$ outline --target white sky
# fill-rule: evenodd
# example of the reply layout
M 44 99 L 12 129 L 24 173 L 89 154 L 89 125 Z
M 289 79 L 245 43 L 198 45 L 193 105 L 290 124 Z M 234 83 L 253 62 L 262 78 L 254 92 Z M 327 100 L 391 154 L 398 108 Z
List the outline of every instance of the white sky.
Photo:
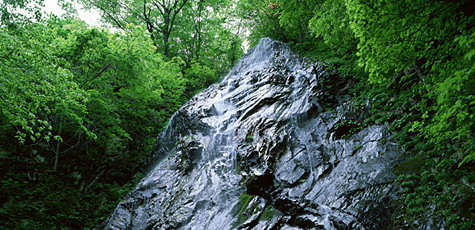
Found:
M 101 26 L 100 19 L 100 15 L 98 11 L 87 11 L 83 10 L 81 6 L 76 3 L 74 3 L 78 12 L 78 15 L 80 19 L 84 21 L 91 26 L 96 26 L 100 27 Z M 43 10 L 49 13 L 51 12 L 59 16 L 66 12 L 58 5 L 58 0 L 44 0 L 45 6 Z

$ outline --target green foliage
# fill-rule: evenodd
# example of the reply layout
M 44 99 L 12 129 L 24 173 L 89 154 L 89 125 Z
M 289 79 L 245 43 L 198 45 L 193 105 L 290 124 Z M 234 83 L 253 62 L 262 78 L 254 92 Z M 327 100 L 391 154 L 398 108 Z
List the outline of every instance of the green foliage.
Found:
M 80 3 L 87 8 L 94 8 L 100 11 L 102 15 L 102 19 L 117 28 L 125 31 L 129 23 L 144 26 L 157 49 L 161 53 L 167 58 L 180 57 L 185 61 L 188 68 L 196 61 L 220 74 L 226 73 L 239 57 L 243 55 L 241 46 L 242 42 L 238 35 L 240 31 L 239 26 L 223 15 L 232 10 L 231 0 L 209 0 L 191 1 L 187 0 L 159 1 L 155 0 L 149 1 L 99 0 L 101 1 L 81 0 Z
M 332 70 L 336 70 L 345 75 L 355 75 L 355 73 L 361 74 L 361 68 L 355 65 L 357 58 L 355 54 L 357 50 L 357 41 L 352 30 L 349 26 L 349 17 L 346 13 L 346 5 L 344 2 L 331 0 L 323 1 L 308 1 L 282 0 L 268 1 L 240 0 L 237 5 L 238 17 L 243 18 L 243 23 L 250 32 L 248 39 L 251 46 L 257 44 L 262 37 L 268 37 L 286 42 L 290 45 L 293 50 L 318 62 L 325 62 Z
M 447 77 L 443 81 L 435 83 L 434 90 L 431 96 L 436 99 L 436 104 L 433 108 L 429 108 L 427 112 L 435 111 L 434 117 L 427 119 L 427 127 L 421 127 L 422 131 L 431 137 L 431 140 L 438 149 L 443 149 L 445 142 L 450 141 L 460 148 L 457 150 L 464 159 L 459 166 L 464 163 L 473 162 L 475 158 L 475 142 L 473 138 L 473 133 L 475 130 L 474 118 L 475 110 L 475 91 L 472 86 L 475 82 L 474 76 L 475 70 L 475 66 L 472 57 L 475 52 L 475 31 L 472 27 L 466 34 L 455 37 L 454 43 L 459 45 L 459 50 L 453 54 L 461 57 L 449 62 L 444 65 L 433 65 L 433 70 L 438 71 Z
M 282 28 L 285 29 L 285 37 L 289 42 L 294 43 L 301 43 L 309 41 L 313 41 L 315 36 L 311 32 L 308 28 L 309 22 L 314 14 L 314 10 L 318 3 L 317 1 L 307 0 L 296 1 L 292 0 L 280 0 L 274 2 L 274 5 L 269 4 L 266 8 L 275 12 L 278 7 L 278 12 L 273 13 L 278 15 L 279 23 Z M 272 6 L 276 6 L 273 9 Z
M 166 119 L 182 102 L 184 83 L 181 73 L 180 59 L 174 59 L 169 62 L 165 62 L 160 54 L 155 53 L 155 48 L 142 27 L 129 26 L 126 33 L 122 35 L 109 33 L 103 30 L 81 28 L 69 34 L 67 39 L 58 38 L 57 43 L 60 48 L 58 52 L 60 57 L 72 61 L 65 64 L 75 74 L 76 81 L 81 83 L 82 88 L 91 93 L 89 108 L 90 121 L 101 120 L 100 124 L 94 122 L 94 128 L 109 132 L 103 132 L 102 146 L 108 146 L 109 150 L 126 148 L 126 143 L 132 140 L 150 140 L 161 125 L 165 124 Z M 135 123 L 142 124 L 141 130 L 136 130 Z M 108 129 L 104 127 L 112 127 Z
M 184 77 L 187 91 L 189 91 L 188 95 L 192 96 L 202 89 L 207 87 L 215 82 L 219 79 L 219 75 L 209 67 L 196 62 L 192 62 L 191 67 L 186 69 Z
M 170 45 L 171 36 L 173 36 L 172 32 L 176 26 L 176 19 L 181 15 L 183 7 L 187 7 L 190 5 L 190 1 L 186 0 L 162 1 L 164 2 L 152 1 L 128 1 L 118 0 L 112 1 L 108 0 L 106 1 L 98 0 L 100 1 L 81 0 L 80 3 L 89 8 L 96 8 L 101 12 L 103 20 L 113 25 L 117 28 L 126 31 L 129 23 L 140 25 L 142 25 L 147 28 L 155 45 L 161 44 L 161 50 L 166 57 L 171 58 Z
M 339 137 L 343 138 L 348 137 L 356 133 L 362 129 L 363 127 L 364 129 L 364 123 L 362 123 L 357 121 L 346 119 L 342 119 L 335 124 L 333 128 L 337 131 L 338 135 L 338 139 Z
M 310 50 L 312 52 L 304 51 L 304 54 L 318 61 L 324 62 L 328 64 L 331 70 L 336 70 L 340 73 L 346 75 L 358 77 L 366 79 L 365 73 L 363 73 L 361 68 L 356 64 L 357 60 L 356 51 L 357 53 L 357 40 L 354 33 L 349 26 L 350 18 L 347 13 L 347 4 L 343 1 L 327 0 L 319 2 L 319 4 L 315 6 L 314 14 L 309 22 L 308 26 L 314 34 L 317 40 L 313 43 L 313 47 L 307 47 L 306 50 Z
M 342 120 L 333 128 L 345 131 L 343 135 L 351 134 L 368 125 L 375 124 L 386 125 L 414 162 L 418 162 L 416 167 L 398 168 L 403 187 L 412 189 L 405 192 L 405 220 L 411 222 L 426 219 L 430 213 L 437 215 L 451 228 L 469 228 L 473 223 L 473 190 L 469 189 L 475 182 L 469 175 L 475 161 L 473 131 L 475 131 L 473 119 L 475 101 L 473 94 L 475 42 L 474 26 L 475 22 L 473 1 L 429 1 L 425 0 L 409 1 L 370 0 L 359 1 L 349 0 L 343 1 L 325 0 L 309 3 L 305 1 L 270 1 L 259 3 L 249 0 L 242 2 L 254 17 L 250 41 L 255 42 L 255 37 L 267 36 L 288 42 L 297 51 L 317 61 L 326 62 L 330 71 L 336 71 L 356 83 L 351 92 L 355 98 L 354 109 L 365 111 L 369 108 L 370 116 L 363 121 Z M 303 34 L 308 25 L 316 39 L 297 39 L 299 33 Z M 419 178 L 411 177 L 413 173 L 436 175 L 437 179 L 424 176 Z M 305 26 L 291 27 L 300 23 Z M 418 183 L 405 183 L 412 180 Z
M 353 32 L 349 27 L 349 16 L 346 12 L 346 5 L 344 1 L 331 0 L 327 0 L 316 6 L 315 14 L 314 14 L 309 22 L 309 28 L 314 32 L 316 37 L 322 38 L 325 43 L 330 47 L 336 47 L 335 51 L 341 56 L 345 55 L 349 51 L 356 49 L 356 40 Z
M 288 42 L 294 50 L 326 65 L 331 74 L 336 72 L 353 83 L 354 109 L 370 114 L 366 120 L 342 120 L 333 128 L 347 130 L 342 135 L 349 135 L 369 125 L 376 124 L 386 125 L 406 152 L 408 161 L 395 169 L 403 189 L 402 212 L 395 224 L 407 223 L 416 229 L 418 222 L 434 218 L 445 223 L 449 229 L 470 229 L 475 223 L 475 179 L 473 175 L 475 160 L 474 122 L 475 106 L 474 88 L 475 22 L 473 0 L 456 1 L 324 0 L 279 0 L 271 1 L 241 0 L 235 3 L 225 0 L 199 1 L 177 0 L 165 6 L 153 1 L 96 1 L 82 0 L 83 5 L 100 8 L 105 20 L 122 30 L 117 34 L 99 28 L 89 29 L 85 23 L 72 18 L 64 19 L 54 17 L 44 20 L 40 11 L 41 1 L 13 1 L 0 2 L 0 182 L 2 186 L 0 216 L 6 228 L 41 229 L 91 228 L 99 223 L 141 176 L 136 174 L 153 143 L 155 135 L 166 123 L 169 117 L 186 99 L 221 78 L 242 54 L 243 35 L 247 29 L 249 45 L 254 45 L 264 36 Z M 252 197 L 243 193 L 237 205 L 238 225 L 246 220 L 246 210 L 254 211 L 255 207 L 248 207 Z M 15 13 L 14 9 L 27 9 L 34 18 Z M 260 218 L 270 218 L 272 210 L 269 206 Z M 330 110 L 333 101 L 326 101 Z
M 1 75 L 0 99 L 2 127 L 15 133 L 15 138 L 22 144 L 28 145 L 49 144 L 56 142 L 64 142 L 59 127 L 64 123 L 73 132 L 77 135 L 85 135 L 90 138 L 95 138 L 95 135 L 88 130 L 85 125 L 86 105 L 88 98 L 88 93 L 81 89 L 73 79 L 71 72 L 58 66 L 60 60 L 52 55 L 54 47 L 50 45 L 53 39 L 54 30 L 37 24 L 26 24 L 22 30 L 13 31 L 2 29 L 0 33 L 2 40 L 0 47 L 0 56 L 3 56 L 0 69 Z
M 441 1 L 436 3 L 424 0 L 414 1 L 356 1 L 348 0 L 347 5 L 347 11 L 350 18 L 350 26 L 358 40 L 358 54 L 361 58 L 360 62 L 370 74 L 370 80 L 376 82 L 383 82 L 393 74 L 405 70 L 414 65 L 436 64 L 438 60 L 444 60 L 450 55 L 454 36 L 457 30 L 463 30 L 472 23 L 464 19 L 460 10 L 462 3 Z
M 248 39 L 251 41 L 251 45 L 255 45 L 262 37 L 270 37 L 270 38 L 287 42 L 292 45 L 313 43 L 315 41 L 315 37 L 308 28 L 308 22 L 313 16 L 313 11 L 317 5 L 317 1 L 302 0 L 304 1 L 282 0 L 268 0 L 264 1 L 250 0 L 241 0 L 238 4 L 239 17 L 245 18 L 245 25 L 249 28 L 250 34 Z
M 440 168 L 433 168 L 430 170 L 423 169 L 430 164 L 440 164 L 436 158 L 427 158 L 425 162 L 426 166 L 422 166 L 422 171 L 418 171 L 410 174 L 406 172 L 398 177 L 398 181 L 404 189 L 403 191 L 404 211 L 402 215 L 398 221 L 409 220 L 409 223 L 416 223 L 421 220 L 427 220 L 432 219 L 436 222 L 444 221 L 446 225 L 453 229 L 471 229 L 475 223 L 473 215 L 474 206 L 473 205 L 474 194 L 473 185 L 468 182 L 474 180 L 473 175 L 466 169 L 457 169 L 453 163 L 451 171 Z M 459 183 L 453 181 L 454 177 L 461 177 Z
M 165 21 L 144 21 L 131 12 L 125 12 L 105 2 L 111 16 L 128 15 L 119 22 L 122 31 L 117 33 L 97 28 L 90 28 L 83 22 L 72 17 L 65 19 L 53 16 L 44 20 L 36 6 L 41 5 L 41 0 L 32 7 L 27 6 L 29 1 L 7 1 L 1 3 L 0 48 L 0 145 L 1 168 L 0 182 L 3 189 L 0 193 L 0 215 L 3 227 L 11 229 L 78 229 L 95 227 L 107 216 L 141 176 L 136 174 L 142 167 L 158 132 L 165 126 L 171 114 L 192 95 L 220 79 L 242 54 L 241 41 L 234 25 L 230 25 L 222 14 L 228 11 L 230 1 L 185 1 L 182 9 L 177 8 L 175 22 L 181 26 L 160 27 Z M 35 12 L 35 19 L 13 13 L 15 7 Z M 149 19 L 156 20 L 157 12 L 152 10 Z M 131 9 L 143 3 L 136 1 Z M 143 26 L 133 26 L 130 21 Z
M 7 0 L 0 2 L 0 25 L 8 27 L 10 29 L 17 29 L 20 25 L 16 22 L 21 21 L 41 20 L 42 16 L 41 7 L 44 6 L 44 0 Z M 22 12 L 28 12 L 33 16 L 31 17 L 25 16 Z
M 401 183 L 405 189 L 404 218 L 411 223 L 436 217 L 445 222 L 449 228 L 460 229 L 467 229 L 474 224 L 473 210 L 475 205 L 472 201 L 473 193 L 470 189 L 474 181 L 470 173 L 473 169 L 474 143 L 473 103 L 473 59 L 474 48 L 473 27 L 474 23 L 473 8 L 467 7 L 471 1 L 397 1 L 356 1 L 348 0 L 345 4 L 351 30 L 357 39 L 359 63 L 369 74 L 369 81 L 375 83 L 363 93 L 372 104 L 372 115 L 370 122 L 389 125 L 399 142 L 406 150 L 411 151 L 410 157 L 414 159 L 422 159 L 422 164 L 417 168 L 410 167 L 406 170 L 399 170 Z M 414 173 L 420 174 L 420 177 L 413 177 Z
M 0 27 L 0 63 L 0 129 L 1 171 L 0 182 L 3 188 L 0 193 L 1 201 L 0 216 L 3 226 L 10 229 L 76 229 L 96 227 L 113 209 L 119 200 L 129 191 L 140 176 L 135 174 L 142 166 L 145 156 L 151 149 L 156 135 L 165 124 L 169 117 L 185 100 L 185 82 L 182 72 L 184 64 L 179 57 L 167 62 L 157 51 L 144 28 L 130 25 L 125 33 L 114 34 L 104 30 L 87 28 L 84 23 L 71 19 L 65 20 L 54 17 L 46 21 L 34 23 L 27 21 L 17 22 L 15 29 Z
M 232 2 L 227 0 L 201 0 L 199 1 L 191 1 L 189 6 L 183 8 L 183 14 L 177 18 L 177 23 L 181 26 L 174 31 L 173 42 L 170 44 L 172 53 L 183 58 L 187 65 L 187 68 L 193 68 L 193 65 L 200 64 L 199 68 L 206 67 L 215 72 L 208 81 L 215 81 L 232 67 L 243 54 L 242 47 L 242 40 L 239 34 L 242 33 L 241 24 L 236 18 L 228 15 L 232 14 Z M 209 83 L 204 86 L 209 86 Z M 189 70 L 185 70 L 185 73 Z
M 277 40 L 286 41 L 284 33 L 279 23 L 278 18 L 279 6 L 274 6 L 275 1 L 265 0 L 267 1 L 249 0 L 241 0 L 237 2 L 237 7 L 236 11 L 237 17 L 242 18 L 242 24 L 248 29 L 249 33 L 248 40 L 250 40 L 250 45 L 253 46 L 257 44 L 262 37 L 269 37 Z

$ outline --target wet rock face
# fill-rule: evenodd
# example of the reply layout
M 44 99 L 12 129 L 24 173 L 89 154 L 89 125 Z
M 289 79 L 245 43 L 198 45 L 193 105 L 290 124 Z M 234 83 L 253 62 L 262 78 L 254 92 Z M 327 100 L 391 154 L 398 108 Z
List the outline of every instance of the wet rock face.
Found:
M 350 125 L 362 121 L 367 113 L 364 109 L 355 109 L 346 91 L 352 82 L 342 77 L 330 74 L 320 65 L 295 56 L 285 44 L 265 38 L 247 54 L 220 84 L 212 86 L 196 96 L 182 107 L 173 117 L 168 127 L 159 135 L 151 157 L 157 163 L 150 172 L 120 204 L 100 229 L 329 229 L 387 229 L 393 217 L 399 188 L 393 184 L 395 177 L 391 170 L 398 162 L 401 151 L 391 140 L 389 133 L 384 126 L 370 126 L 352 134 Z

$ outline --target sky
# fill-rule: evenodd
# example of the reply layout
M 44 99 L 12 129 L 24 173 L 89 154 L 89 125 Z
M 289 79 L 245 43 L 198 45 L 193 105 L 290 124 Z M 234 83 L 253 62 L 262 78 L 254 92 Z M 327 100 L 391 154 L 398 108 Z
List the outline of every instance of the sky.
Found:
M 79 18 L 84 21 L 91 26 L 101 26 L 100 19 L 100 15 L 98 11 L 87 11 L 83 10 L 81 6 L 76 3 L 75 3 Z M 51 12 L 59 16 L 65 12 L 58 4 L 58 0 L 45 0 L 44 2 L 45 6 L 43 10 L 49 13 Z

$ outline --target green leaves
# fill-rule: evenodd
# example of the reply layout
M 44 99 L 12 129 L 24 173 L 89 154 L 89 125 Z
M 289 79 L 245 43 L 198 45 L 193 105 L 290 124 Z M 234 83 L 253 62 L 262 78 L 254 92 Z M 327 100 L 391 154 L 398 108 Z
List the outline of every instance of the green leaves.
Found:
M 195 62 L 191 63 L 191 67 L 186 70 L 184 77 L 185 79 L 186 89 L 189 90 L 191 95 L 195 94 L 199 91 L 215 82 L 219 79 L 219 75 L 214 71 L 205 65 Z
M 418 100 L 417 104 L 408 110 L 404 106 L 402 111 L 411 112 L 410 116 L 404 116 L 395 120 L 392 125 L 397 130 L 404 127 L 401 122 L 405 119 L 410 123 L 396 135 L 402 139 L 402 145 L 415 153 L 413 157 L 423 159 L 425 164 L 417 171 L 423 172 L 421 178 L 406 178 L 403 183 L 407 218 L 411 221 L 426 218 L 427 212 L 432 212 L 428 207 L 435 207 L 435 212 L 443 218 L 447 225 L 457 229 L 467 229 L 473 216 L 464 211 L 469 206 L 472 210 L 475 203 L 469 202 L 463 206 L 459 203 L 473 195 L 460 188 L 460 178 L 466 176 L 473 170 L 474 148 L 473 132 L 475 128 L 473 120 L 475 111 L 473 67 L 474 43 L 473 32 L 474 16 L 461 13 L 465 2 L 429 1 L 398 1 L 372 0 L 360 1 L 346 0 L 347 12 L 350 19 L 350 27 L 358 40 L 358 49 L 359 63 L 370 74 L 369 81 L 388 88 L 398 90 L 397 97 L 407 101 Z M 376 110 L 393 112 L 394 106 L 385 106 Z M 409 88 L 413 94 L 405 94 L 408 85 L 405 81 L 414 84 Z
M 161 54 L 156 53 L 156 49 L 144 28 L 140 26 L 127 25 L 124 34 L 113 34 L 103 30 L 80 27 L 72 31 L 67 38 L 57 38 L 57 44 L 60 48 L 57 52 L 62 59 L 69 60 L 63 65 L 74 73 L 74 80 L 80 83 L 80 87 L 90 95 L 86 102 L 88 113 L 86 117 L 88 125 L 95 132 L 101 132 L 97 140 L 101 146 L 106 146 L 111 151 L 125 149 L 131 140 L 137 141 L 142 139 L 142 132 L 138 130 L 134 123 L 141 123 L 145 129 L 160 129 L 161 125 L 156 125 L 156 121 L 164 118 L 157 118 L 158 114 L 151 112 L 161 107 L 164 101 L 169 101 L 166 107 L 167 110 L 174 110 L 180 105 L 184 87 L 181 70 L 183 65 L 181 59 L 176 58 L 169 62 L 164 62 Z M 155 135 L 151 132 L 146 135 Z
M 350 74 L 358 74 L 357 79 L 361 79 L 360 92 L 355 92 L 356 96 L 369 102 L 372 108 L 372 114 L 368 121 L 378 123 L 387 123 L 403 147 L 421 163 L 418 169 L 405 172 L 409 176 L 413 173 L 425 173 L 421 178 L 404 178 L 406 219 L 403 221 L 409 222 L 426 218 L 428 212 L 435 212 L 428 207 L 435 207 L 437 213 L 449 227 L 456 229 L 469 229 L 474 222 L 473 214 L 469 214 L 475 205 L 470 199 L 473 193 L 462 190 L 461 178 L 469 177 L 472 184 L 474 178 L 470 176 L 475 158 L 474 124 L 475 104 L 474 76 L 475 36 L 474 32 L 475 18 L 472 8 L 467 8 L 471 1 L 433 1 L 347 0 L 343 3 L 331 0 L 324 0 L 316 6 L 314 16 L 308 25 L 318 37 L 323 39 L 326 50 L 318 54 L 323 61 L 322 55 L 336 55 L 336 58 L 326 58 L 331 67 Z M 345 59 L 349 61 L 356 61 L 368 73 L 369 77 L 354 67 L 341 69 L 344 64 L 339 64 Z
M 19 35 L 4 29 L 0 32 L 4 42 L 1 43 L 0 56 L 10 57 L 4 60 L 0 68 L 2 79 L 2 88 L 0 92 L 1 113 L 5 123 L 9 123 L 18 130 L 16 136 L 20 143 L 44 141 L 49 142 L 54 125 L 52 116 L 61 117 L 70 117 L 71 126 L 82 127 L 83 123 L 79 118 L 85 114 L 85 102 L 87 96 L 84 91 L 80 90 L 72 79 L 70 72 L 55 65 L 57 57 L 47 55 L 52 53 L 52 47 L 48 45 L 55 35 L 53 30 L 37 25 L 26 25 L 29 29 L 21 31 Z
M 340 55 L 343 55 L 347 50 L 352 49 L 356 46 L 353 32 L 349 26 L 349 20 L 350 20 L 345 3 L 341 1 L 331 0 L 327 0 L 317 6 L 313 18 L 309 22 L 309 27 L 315 34 L 315 36 L 323 38 L 323 39 L 328 46 L 337 48 L 341 52 Z
M 384 82 L 393 74 L 407 69 L 420 60 L 425 60 L 431 64 L 436 60 L 442 58 L 448 53 L 446 49 L 452 48 L 449 40 L 453 39 L 454 31 L 459 30 L 461 25 L 457 10 L 460 4 L 450 2 L 435 2 L 423 0 L 415 1 L 400 1 L 396 2 L 388 1 L 359 1 L 347 0 L 347 13 L 350 18 L 350 26 L 358 40 L 358 54 L 361 58 L 360 62 L 370 74 L 370 80 L 374 82 Z M 437 53 L 427 52 L 430 50 L 437 51 Z
M 4 224 L 11 227 L 28 217 L 25 229 L 35 225 L 46 229 L 74 227 L 78 229 L 97 225 L 111 210 L 119 199 L 132 185 L 127 183 L 142 164 L 144 156 L 151 150 L 155 136 L 162 129 L 169 117 L 184 102 L 185 82 L 182 72 L 186 65 L 180 57 L 167 61 L 159 54 L 144 27 L 128 25 L 126 31 L 114 34 L 102 29 L 90 29 L 74 19 L 62 20 L 57 17 L 45 22 L 24 24 L 22 28 L 11 29 L 0 27 L 0 148 L 2 161 L 0 181 L 19 182 L 18 190 L 2 191 L 1 196 L 12 200 L 8 206 L 0 207 L 0 216 L 9 222 Z M 37 212 L 48 213 L 54 210 L 57 215 L 41 215 L 33 217 L 28 213 L 16 216 L 25 204 Z M 195 74 L 208 73 L 209 68 L 198 67 Z M 64 206 L 60 200 L 73 199 L 75 204 Z M 36 195 L 41 202 L 31 201 L 30 194 Z M 101 200 L 109 205 L 98 204 L 96 200 Z
M 314 40 L 314 37 L 308 27 L 309 20 L 314 16 L 314 11 L 319 2 L 306 0 L 301 1 L 287 0 L 268 0 L 264 1 L 250 0 L 242 0 L 237 4 L 239 16 L 245 20 L 243 20 L 250 33 L 248 38 L 251 42 L 251 46 L 256 44 L 262 37 L 268 37 L 290 43 L 293 45 L 296 44 L 309 42 Z

